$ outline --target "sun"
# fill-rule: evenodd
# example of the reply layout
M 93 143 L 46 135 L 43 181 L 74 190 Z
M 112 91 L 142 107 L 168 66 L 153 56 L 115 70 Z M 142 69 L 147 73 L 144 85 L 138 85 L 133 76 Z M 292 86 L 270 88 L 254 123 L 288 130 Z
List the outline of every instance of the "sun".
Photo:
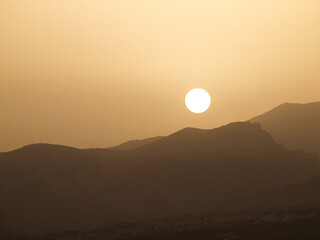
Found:
M 204 112 L 210 107 L 211 103 L 211 98 L 207 91 L 203 89 L 199 88 L 195 88 L 195 89 L 190 90 L 187 94 L 185 98 L 185 102 L 186 106 L 191 112 L 196 113 L 202 113 Z

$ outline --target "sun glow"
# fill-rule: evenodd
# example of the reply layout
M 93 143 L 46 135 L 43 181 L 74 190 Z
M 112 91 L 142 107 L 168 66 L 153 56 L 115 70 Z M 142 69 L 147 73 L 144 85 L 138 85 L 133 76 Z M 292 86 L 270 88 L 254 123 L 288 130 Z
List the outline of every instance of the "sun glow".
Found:
M 207 91 L 203 90 L 205 89 L 195 88 L 188 92 L 185 98 L 185 103 L 187 107 L 191 112 L 196 113 L 202 113 L 206 111 L 209 107 L 211 104 L 211 98 Z

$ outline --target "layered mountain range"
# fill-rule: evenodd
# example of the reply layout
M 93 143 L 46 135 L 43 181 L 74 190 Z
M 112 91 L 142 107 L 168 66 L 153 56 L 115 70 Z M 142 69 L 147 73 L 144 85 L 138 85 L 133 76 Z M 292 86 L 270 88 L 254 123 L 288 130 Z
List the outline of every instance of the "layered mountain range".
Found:
M 262 123 L 238 122 L 229 124 L 215 129 L 205 130 L 190 128 L 183 129 L 166 137 L 162 137 L 136 142 L 108 149 L 78 149 L 70 147 L 46 144 L 34 144 L 9 152 L 0 154 L 0 236 L 19 236 L 38 235 L 69 230 L 87 230 L 118 221 L 137 221 L 190 213 L 201 213 L 219 211 L 228 211 L 265 210 L 279 207 L 301 205 L 318 201 L 318 197 L 308 193 L 304 186 L 317 185 L 314 176 L 320 175 L 320 166 L 315 145 L 299 145 L 299 141 L 291 139 L 296 145 L 290 145 L 287 138 L 281 138 L 282 134 L 289 134 L 294 128 L 281 132 L 281 127 L 271 128 L 267 122 L 273 122 L 270 112 L 250 121 Z M 276 110 L 278 122 L 287 117 Z M 317 141 L 317 137 L 301 133 L 305 138 Z M 296 122 L 293 116 L 290 122 Z M 294 125 L 296 129 L 298 124 L 289 123 Z M 308 119 L 310 124 L 315 122 Z M 300 127 L 299 132 L 305 128 Z

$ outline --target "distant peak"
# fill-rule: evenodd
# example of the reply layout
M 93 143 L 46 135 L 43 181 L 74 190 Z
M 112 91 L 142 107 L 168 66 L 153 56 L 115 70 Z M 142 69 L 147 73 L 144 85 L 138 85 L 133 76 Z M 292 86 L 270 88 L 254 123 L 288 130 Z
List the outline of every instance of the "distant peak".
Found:
M 297 106 L 307 106 L 316 105 L 320 105 L 320 101 L 316 101 L 318 102 L 301 103 L 293 103 L 287 102 L 283 103 L 280 105 L 275 108 L 278 108 L 284 107 Z
M 318 112 L 320 108 L 320 101 L 316 102 L 304 103 L 292 103 L 286 102 L 281 104 L 262 114 L 256 116 L 249 120 L 252 122 L 259 122 L 259 119 L 267 116 L 271 116 L 274 114 L 289 114 L 290 112 L 293 113 L 298 113 L 302 114 L 306 112 Z
M 10 152 L 23 151 L 34 151 L 43 150 L 48 151 L 55 150 L 53 151 L 60 150 L 72 149 L 76 150 L 77 148 L 61 145 L 52 144 L 44 143 L 35 143 L 37 144 L 33 144 L 27 145 L 21 148 L 12 151 Z

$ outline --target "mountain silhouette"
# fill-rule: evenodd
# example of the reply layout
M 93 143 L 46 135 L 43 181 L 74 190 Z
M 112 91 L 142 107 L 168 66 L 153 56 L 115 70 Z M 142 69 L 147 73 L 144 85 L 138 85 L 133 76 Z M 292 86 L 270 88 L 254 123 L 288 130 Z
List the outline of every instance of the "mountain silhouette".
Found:
M 68 230 L 82 230 L 91 229 L 117 221 L 137 221 L 166 216 L 228 210 L 244 198 L 280 187 L 287 184 L 292 184 L 303 181 L 319 173 L 319 163 L 316 155 L 287 149 L 273 140 L 272 136 L 261 128 L 259 124 L 254 124 L 247 122 L 236 122 L 216 129 L 206 130 L 187 128 L 138 148 L 129 150 L 91 149 L 82 150 L 69 147 L 46 144 L 30 145 L 14 151 L 0 154 L 0 190 L 1 194 L 0 205 L 0 230 L 2 236 L 14 236 L 37 235 Z
M 160 136 L 157 136 L 157 137 L 148 138 L 144 139 L 134 140 L 129 141 L 116 146 L 108 148 L 108 149 L 115 150 L 130 150 L 141 147 L 148 144 L 158 140 L 164 137 Z
M 262 128 L 269 132 L 274 138 L 278 142 L 291 149 L 300 149 L 308 152 L 317 153 L 320 158 L 320 102 L 312 102 L 314 103 L 300 104 L 285 103 L 279 106 L 266 113 L 265 113 L 250 120 L 250 122 L 261 124 Z

